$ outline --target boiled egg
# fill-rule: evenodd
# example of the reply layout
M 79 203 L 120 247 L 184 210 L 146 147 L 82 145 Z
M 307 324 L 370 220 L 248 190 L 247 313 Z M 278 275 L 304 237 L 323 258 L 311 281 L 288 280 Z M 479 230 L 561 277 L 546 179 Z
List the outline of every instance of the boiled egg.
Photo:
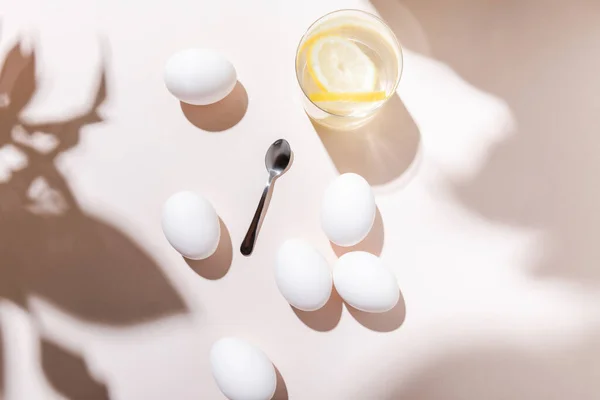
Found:
M 219 340 L 213 344 L 210 353 L 210 363 L 213 376 L 217 385 L 223 394 L 230 400 L 270 400 L 275 393 L 277 380 L 274 366 L 263 351 L 242 339 L 231 337 L 227 337 Z
M 337 291 L 346 303 L 359 310 L 367 312 L 379 313 L 388 311 L 396 305 L 399 299 L 400 293 L 396 278 L 393 272 L 383 264 L 377 256 L 366 252 L 357 251 L 347 253 L 340 257 L 334 266 L 333 273 L 333 281 Z
M 233 89 L 237 83 L 236 71 L 231 62 L 219 53 L 213 50 L 192 48 L 176 52 L 166 63 L 164 74 L 164 81 L 169 92 L 182 102 L 194 105 L 208 105 L 219 101 L 226 97 Z
M 162 229 L 167 240 L 180 254 L 187 258 L 195 260 L 205 259 L 210 256 L 216 251 L 220 237 L 220 223 L 217 213 L 209 201 L 203 197 L 191 191 L 183 191 L 173 194 L 165 203 L 162 210 Z
M 354 246 L 367 236 L 373 225 L 376 214 L 376 205 L 374 195 L 368 182 L 362 176 L 352 173 L 347 173 L 339 176 L 326 188 L 321 207 L 321 222 L 322 228 L 330 241 L 340 246 Z
M 289 304 L 300 310 L 307 311 L 314 311 L 324 306 L 330 297 L 332 289 L 332 279 L 331 270 L 325 258 L 312 246 L 308 242 L 298 239 L 291 239 L 283 243 L 279 249 L 276 258 L 275 277 L 278 288 Z

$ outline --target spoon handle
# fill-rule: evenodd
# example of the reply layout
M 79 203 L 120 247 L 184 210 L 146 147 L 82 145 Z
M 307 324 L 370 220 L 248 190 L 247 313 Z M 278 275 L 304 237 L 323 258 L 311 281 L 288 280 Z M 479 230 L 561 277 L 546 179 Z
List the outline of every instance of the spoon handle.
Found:
M 260 222 L 262 218 L 263 213 L 265 204 L 271 187 L 272 180 L 270 178 L 269 181 L 266 185 L 264 189 L 257 208 L 247 233 L 241 245 L 240 250 L 243 256 L 248 256 L 252 253 L 258 233 Z

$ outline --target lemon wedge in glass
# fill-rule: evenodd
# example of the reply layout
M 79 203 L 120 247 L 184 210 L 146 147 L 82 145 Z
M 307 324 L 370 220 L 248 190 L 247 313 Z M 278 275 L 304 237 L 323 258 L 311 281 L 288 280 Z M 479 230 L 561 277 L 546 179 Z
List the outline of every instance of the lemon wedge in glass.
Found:
M 309 72 L 321 90 L 331 92 L 374 92 L 377 81 L 377 70 L 370 58 L 352 41 L 339 36 L 325 36 L 317 39 L 308 50 L 307 61 Z
M 386 99 L 386 93 L 383 91 L 375 91 L 371 92 L 319 92 L 310 94 L 309 97 L 313 102 L 372 102 L 381 101 Z
M 343 37 L 331 34 L 333 35 L 317 35 L 311 42 L 307 50 L 307 68 L 311 77 L 321 92 L 309 94 L 310 99 L 315 102 L 372 102 L 384 100 L 386 96 L 385 91 L 377 91 L 377 69 L 373 62 L 361 49 L 356 43 Z

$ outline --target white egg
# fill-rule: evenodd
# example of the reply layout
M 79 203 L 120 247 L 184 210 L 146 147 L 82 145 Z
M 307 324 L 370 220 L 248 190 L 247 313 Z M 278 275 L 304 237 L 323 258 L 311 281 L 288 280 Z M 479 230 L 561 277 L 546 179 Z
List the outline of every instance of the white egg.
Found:
M 274 366 L 263 351 L 243 340 L 231 337 L 219 339 L 210 350 L 210 360 L 213 377 L 222 393 L 230 400 L 270 400 L 275 393 L 277 380 Z
M 209 49 L 196 49 L 192 48 L 175 53 L 168 61 L 165 68 L 164 79 L 167 89 L 179 100 L 192 105 L 208 105 L 219 101 L 227 96 L 235 87 L 237 80 L 235 68 L 227 59 L 217 52 Z
M 340 257 L 333 268 L 333 280 L 336 289 L 345 302 L 357 309 L 362 311 L 378 313 L 387 311 L 393 308 L 398 302 L 400 293 L 396 278 L 393 272 L 385 266 L 379 258 L 369 253 L 359 251 L 347 253 Z
M 210 256 L 216 251 L 220 237 L 220 223 L 216 212 L 210 202 L 201 196 L 189 191 L 184 191 L 173 194 L 165 203 L 162 212 L 162 229 L 169 243 L 184 257 L 195 260 L 204 259 Z
M 368 182 L 362 176 L 352 173 L 346 173 L 336 178 L 326 189 L 322 203 L 321 214 L 321 222 L 322 228 L 330 241 L 340 246 L 354 246 L 367 236 L 373 225 L 376 214 L 376 205 L 374 195 Z
M 277 285 L 284 298 L 293 306 L 304 311 L 314 311 L 324 306 L 330 297 L 332 289 L 332 281 L 331 270 L 327 262 L 321 254 L 307 242 L 297 239 L 285 241 L 279 249 L 276 259 L 275 277 Z

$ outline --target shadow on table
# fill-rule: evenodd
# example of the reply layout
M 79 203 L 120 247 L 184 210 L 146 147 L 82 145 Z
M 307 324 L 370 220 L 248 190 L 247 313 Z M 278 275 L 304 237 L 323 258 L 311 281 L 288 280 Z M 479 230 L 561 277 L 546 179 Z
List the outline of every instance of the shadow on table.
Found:
M 330 298 L 326 305 L 320 309 L 315 311 L 302 311 L 290 306 L 298 318 L 307 326 L 315 331 L 324 332 L 333 330 L 338 324 L 341 319 L 344 304 L 349 312 L 356 321 L 365 327 L 373 331 L 382 332 L 392 332 L 399 328 L 404 322 L 406 315 L 406 306 L 401 291 L 398 303 L 390 310 L 383 313 L 371 313 L 360 311 L 345 303 L 334 287 Z
M 108 390 L 104 384 L 97 381 L 91 376 L 83 359 L 76 355 L 71 353 L 48 341 L 42 341 L 42 364 L 49 380 L 54 388 L 69 399 L 104 400 L 109 400 Z
M 600 138 L 597 133 L 600 122 L 600 82 L 597 78 L 600 62 L 597 49 L 600 45 L 600 3 L 582 0 L 568 2 L 538 0 L 510 2 L 487 0 L 406 0 L 402 1 L 370 0 L 405 45 L 444 63 L 470 84 L 505 101 L 513 113 L 516 129 L 489 150 L 487 158 L 475 174 L 461 179 L 451 178 L 451 190 L 464 207 L 495 223 L 543 233 L 542 242 L 528 272 L 536 278 L 548 278 L 554 286 L 559 279 L 584 290 L 596 290 L 600 282 L 600 250 L 596 238 L 600 237 L 600 192 L 595 171 L 600 170 Z M 530 337 L 523 343 L 464 343 L 457 349 L 450 349 L 405 379 L 399 380 L 389 399 L 444 400 L 487 399 L 491 400 L 512 399 L 551 400 L 574 399 L 590 400 L 597 398 L 600 346 L 598 331 L 572 334 L 574 342 L 566 346 L 567 334 L 554 335 L 548 331 L 536 346 Z
M 363 251 L 368 252 L 377 256 L 381 255 L 383 249 L 385 237 L 383 219 L 379 209 L 377 206 L 375 219 L 372 227 L 366 238 L 356 245 L 347 247 L 339 246 L 331 242 L 330 243 L 335 254 L 339 257 L 349 252 L 358 251 Z
M 84 321 L 114 326 L 125 327 L 179 313 L 185 313 L 187 309 L 181 298 L 165 277 L 156 262 L 131 238 L 117 228 L 82 209 L 63 174 L 56 166 L 57 157 L 78 145 L 81 132 L 88 125 L 102 122 L 99 109 L 108 96 L 105 67 L 100 67 L 98 84 L 88 109 L 80 114 L 60 120 L 43 123 L 30 123 L 22 117 L 22 112 L 33 97 L 37 88 L 35 52 L 25 53 L 18 42 L 9 51 L 0 70 L 0 97 L 8 100 L 0 104 L 0 148 L 7 152 L 25 159 L 26 163 L 12 168 L 0 186 L 0 300 L 8 300 L 27 310 L 29 297 L 37 297 Z M 103 387 L 90 378 L 80 356 L 68 353 L 51 343 L 43 342 L 42 347 L 44 369 L 52 384 L 65 394 L 97 393 L 102 399 Z M 40 146 L 40 139 L 52 137 L 55 144 Z M 5 341 L 4 346 L 16 345 Z
M 289 396 L 287 386 L 284 379 L 279 370 L 279 369 L 275 368 L 276 370 L 277 379 L 276 390 L 272 398 L 272 400 L 288 400 Z
M 3 331 L 1 325 L 0 328 L 0 398 L 4 399 L 5 398 L 4 394 L 5 390 L 5 372 L 4 368 L 7 361 L 5 358 L 4 350 L 5 346 L 3 338 Z
M 334 287 L 328 301 L 321 309 L 314 311 L 303 311 L 291 306 L 290 306 L 298 318 L 307 326 L 315 331 L 324 332 L 334 329 L 338 324 L 341 318 L 343 307 L 343 301 Z
M 567 347 L 557 344 L 560 349 L 551 347 L 534 350 L 530 344 L 519 346 L 512 346 L 508 344 L 471 346 L 457 350 L 450 350 L 412 374 L 406 379 L 398 379 L 388 399 L 393 400 L 409 399 L 420 400 L 477 400 L 481 399 L 492 400 L 518 399 L 539 400 L 560 400 L 569 399 L 592 400 L 598 397 L 598 380 L 600 345 L 597 333 L 595 337 L 589 337 L 580 343 Z
M 211 132 L 220 132 L 232 128 L 240 122 L 246 113 L 248 106 L 248 95 L 242 83 L 238 81 L 231 93 L 219 102 L 213 104 L 201 106 L 192 105 L 182 102 L 180 104 L 183 113 L 190 123 L 203 130 Z
M 324 127 L 311 120 L 314 127 L 339 173 L 353 172 L 362 176 L 373 186 L 388 184 L 399 179 L 409 168 L 415 159 L 420 143 L 420 136 L 418 128 L 398 96 L 394 94 L 371 121 L 362 127 L 349 131 L 341 131 Z
M 373 331 L 380 332 L 391 332 L 396 330 L 403 324 L 406 317 L 406 306 L 401 290 L 398 302 L 391 310 L 381 313 L 371 313 L 358 310 L 346 303 L 346 307 L 355 320 L 365 327 Z
M 218 246 L 214 254 L 207 258 L 202 260 L 193 260 L 183 257 L 185 261 L 191 269 L 199 275 L 210 280 L 217 280 L 223 278 L 227 273 L 231 267 L 233 256 L 233 250 L 231 237 L 228 229 L 221 218 L 219 218 L 220 226 L 220 238 Z
M 370 0 L 385 20 L 391 15 L 391 28 L 400 35 L 407 30 L 393 23 L 398 20 L 395 12 L 407 11 L 418 21 L 425 35 L 433 57 L 447 64 L 468 82 L 506 101 L 516 120 L 516 131 L 490 150 L 489 156 L 477 174 L 471 177 L 454 181 L 452 189 L 461 203 L 470 210 L 498 223 L 539 231 L 545 234 L 539 261 L 532 268 L 532 273 L 538 277 L 561 278 L 586 286 L 598 286 L 600 282 L 600 249 L 595 238 L 600 237 L 600 193 L 595 172 L 600 170 L 600 137 L 597 132 L 600 121 L 600 81 L 597 77 L 600 69 L 600 58 L 597 50 L 600 45 L 600 3 L 580 0 L 570 2 L 533 0 L 524 2 L 497 2 L 489 0 L 408 0 L 401 2 L 382 0 Z

